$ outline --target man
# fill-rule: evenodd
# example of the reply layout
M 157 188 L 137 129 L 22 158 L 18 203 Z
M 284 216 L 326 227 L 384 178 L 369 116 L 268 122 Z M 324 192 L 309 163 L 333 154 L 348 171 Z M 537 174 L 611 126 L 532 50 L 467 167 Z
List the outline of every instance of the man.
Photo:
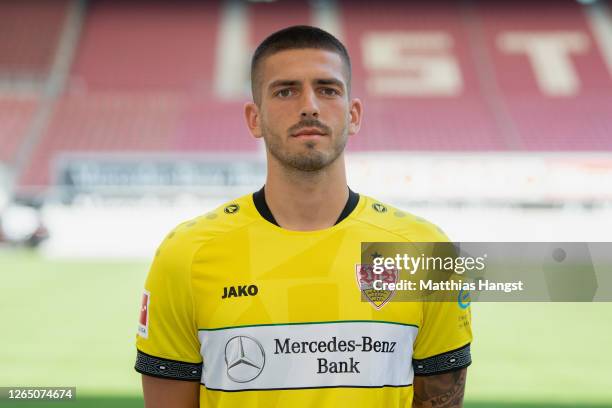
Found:
M 267 153 L 267 180 L 263 189 L 225 204 L 214 211 L 178 226 L 161 244 L 146 283 L 137 341 L 138 354 L 136 368 L 142 375 L 146 407 L 334 407 L 341 406 L 364 407 L 459 407 L 462 403 L 471 338 L 469 324 L 469 312 L 452 303 L 412 302 L 361 302 L 354 268 L 360 261 L 361 242 L 427 242 L 448 240 L 437 228 L 423 220 L 351 191 L 347 186 L 343 151 L 348 138 L 359 131 L 363 110 L 360 100 L 350 97 L 350 61 L 346 49 L 336 38 L 317 28 L 297 25 L 272 34 L 256 49 L 251 66 L 253 101 L 245 106 L 246 124 L 254 137 L 264 139 Z

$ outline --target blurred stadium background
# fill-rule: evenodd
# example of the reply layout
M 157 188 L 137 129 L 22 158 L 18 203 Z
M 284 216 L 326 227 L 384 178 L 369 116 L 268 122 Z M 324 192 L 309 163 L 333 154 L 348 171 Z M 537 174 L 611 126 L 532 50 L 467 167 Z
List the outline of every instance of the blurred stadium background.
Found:
M 349 141 L 348 169 L 351 188 L 417 213 L 440 225 L 455 241 L 612 241 L 612 5 L 606 1 L 352 1 L 348 0 L 206 1 L 1 0 L 0 5 L 0 226 L 0 318 L 0 386 L 78 386 L 78 403 L 69 406 L 141 406 L 139 375 L 132 370 L 135 353 L 134 340 L 141 290 L 151 256 L 166 232 L 179 222 L 202 213 L 232 197 L 258 189 L 265 175 L 263 146 L 248 136 L 241 110 L 249 95 L 248 62 L 256 44 L 273 31 L 292 24 L 312 24 L 331 31 L 345 42 L 353 58 L 353 93 L 365 102 L 364 129 Z M 612 304 L 482 304 L 474 304 L 474 363 L 469 372 L 466 406 L 515 408 L 565 406 L 612 407 Z

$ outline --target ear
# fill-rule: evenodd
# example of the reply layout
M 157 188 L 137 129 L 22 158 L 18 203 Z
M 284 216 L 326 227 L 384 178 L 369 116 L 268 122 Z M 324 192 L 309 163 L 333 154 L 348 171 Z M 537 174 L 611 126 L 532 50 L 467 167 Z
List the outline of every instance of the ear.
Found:
M 357 133 L 360 129 L 363 111 L 363 107 L 362 102 L 357 98 L 351 99 L 349 113 L 350 117 L 349 128 L 349 135 L 353 135 Z
M 245 105 L 244 110 L 246 122 L 250 132 L 254 138 L 261 138 L 262 136 L 260 120 L 259 109 L 257 105 L 253 102 L 250 102 Z

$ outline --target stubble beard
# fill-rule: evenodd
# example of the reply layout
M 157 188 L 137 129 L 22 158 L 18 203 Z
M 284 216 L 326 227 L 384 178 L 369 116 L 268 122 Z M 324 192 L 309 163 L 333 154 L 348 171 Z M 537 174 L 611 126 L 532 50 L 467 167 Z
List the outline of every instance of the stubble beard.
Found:
M 264 139 L 267 148 L 271 155 L 282 165 L 288 169 L 311 173 L 321 171 L 335 162 L 344 150 L 347 142 L 347 134 L 346 127 L 342 129 L 341 136 L 336 138 L 332 139 L 333 143 L 330 151 L 323 151 L 317 150 L 317 143 L 312 141 L 307 141 L 303 143 L 306 151 L 296 152 L 291 152 L 282 144 L 283 136 L 275 134 L 269 129 L 264 126 Z

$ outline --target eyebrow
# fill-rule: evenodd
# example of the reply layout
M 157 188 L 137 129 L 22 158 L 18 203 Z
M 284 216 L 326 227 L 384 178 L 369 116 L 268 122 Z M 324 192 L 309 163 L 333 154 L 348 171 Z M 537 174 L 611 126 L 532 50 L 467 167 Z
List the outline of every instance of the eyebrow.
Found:
M 297 85 L 301 82 L 300 81 L 294 80 L 276 80 L 271 83 L 268 87 L 270 89 L 282 86 L 293 86 Z
M 316 84 L 321 85 L 334 85 L 344 90 L 345 87 L 343 82 L 335 78 L 328 78 L 324 79 L 319 79 L 315 81 Z
M 316 85 L 334 85 L 344 90 L 345 87 L 343 82 L 335 78 L 322 78 L 314 81 Z M 300 85 L 302 81 L 294 80 L 286 80 L 282 79 L 271 82 L 268 88 L 271 89 L 283 86 L 293 86 Z

